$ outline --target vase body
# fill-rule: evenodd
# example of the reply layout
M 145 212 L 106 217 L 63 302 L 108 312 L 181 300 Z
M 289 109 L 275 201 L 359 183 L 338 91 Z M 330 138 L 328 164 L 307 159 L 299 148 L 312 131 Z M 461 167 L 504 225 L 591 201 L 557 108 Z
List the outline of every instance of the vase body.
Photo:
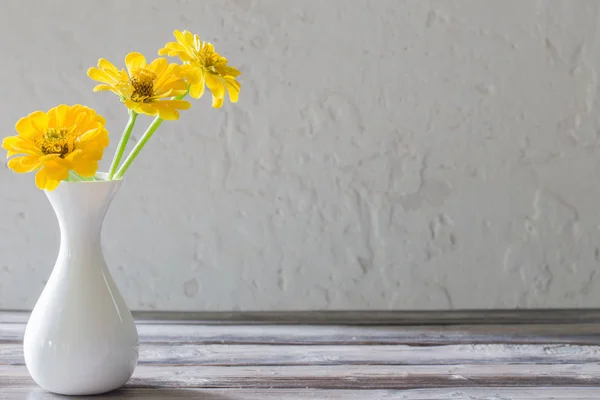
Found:
M 61 242 L 57 260 L 50 277 L 27 323 L 24 339 L 24 355 L 27 368 L 34 381 L 45 390 L 63 395 L 89 395 L 103 393 L 120 387 L 131 377 L 138 360 L 138 337 L 134 321 L 106 265 L 101 246 L 101 230 L 104 216 L 122 181 L 98 181 L 94 182 L 62 182 L 56 190 L 46 193 L 55 212 L 60 226 Z

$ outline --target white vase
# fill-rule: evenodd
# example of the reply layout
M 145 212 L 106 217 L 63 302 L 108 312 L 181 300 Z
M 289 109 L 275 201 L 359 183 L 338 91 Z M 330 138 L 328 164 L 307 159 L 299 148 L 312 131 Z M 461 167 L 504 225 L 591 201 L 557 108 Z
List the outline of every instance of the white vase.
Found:
M 24 336 L 24 355 L 27 368 L 34 381 L 43 388 L 51 392 L 68 395 L 89 395 L 103 393 L 124 385 L 132 375 L 138 360 L 138 336 L 133 318 L 110 274 L 104 259 L 101 244 L 101 230 L 105 214 L 122 181 L 96 181 L 92 182 L 62 182 L 53 192 L 46 192 L 57 216 L 61 233 L 61 243 L 57 261 L 50 277 L 29 319 Z M 97 176 L 104 178 L 104 173 Z

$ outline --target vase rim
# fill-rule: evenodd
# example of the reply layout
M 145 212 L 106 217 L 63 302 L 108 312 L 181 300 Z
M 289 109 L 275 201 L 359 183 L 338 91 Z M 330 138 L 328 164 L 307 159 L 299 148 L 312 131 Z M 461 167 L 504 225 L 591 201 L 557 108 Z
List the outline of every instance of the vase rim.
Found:
M 123 177 L 110 180 L 105 179 L 108 177 L 108 173 L 104 172 L 98 172 L 95 174 L 95 178 L 99 180 L 91 181 L 64 181 L 60 183 L 63 184 L 93 184 L 112 183 L 123 182 Z

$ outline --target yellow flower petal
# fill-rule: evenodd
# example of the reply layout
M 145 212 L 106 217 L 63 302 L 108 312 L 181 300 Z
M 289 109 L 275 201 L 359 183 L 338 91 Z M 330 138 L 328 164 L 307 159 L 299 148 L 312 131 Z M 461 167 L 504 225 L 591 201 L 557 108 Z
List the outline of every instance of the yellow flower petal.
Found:
M 55 166 L 45 166 L 37 172 L 36 177 L 36 184 L 39 189 L 51 191 L 55 189 L 59 184 L 60 182 L 68 177 L 68 169 Z
M 100 127 L 97 127 L 99 128 L 89 130 L 84 133 L 80 136 L 79 137 L 77 141 L 78 143 L 82 144 L 86 142 L 92 141 L 98 137 L 98 135 L 102 134 L 106 132 L 104 128 Z
M 41 157 L 40 156 L 40 161 L 46 164 L 50 164 L 50 162 L 60 162 L 60 155 L 58 154 L 49 154 Z
M 16 128 L 20 135 L 4 138 L 2 145 L 8 152 L 8 158 L 13 157 L 8 162 L 8 167 L 19 174 L 39 170 L 36 175 L 36 183 L 39 188 L 49 190 L 56 188 L 60 181 L 66 179 L 70 169 L 76 169 L 87 176 L 97 169 L 97 163 L 102 157 L 103 152 L 108 144 L 108 133 L 105 128 L 105 120 L 93 110 L 81 105 L 68 106 L 64 104 L 53 108 L 46 113 L 40 112 L 33 113 L 18 122 Z
M 148 65 L 148 68 L 156 74 L 159 75 L 167 68 L 169 64 L 167 59 L 160 57 L 156 59 L 153 62 Z
M 218 98 L 214 96 L 212 98 L 212 107 L 214 108 L 218 108 L 222 107 L 222 106 L 224 102 L 224 98 Z
M 129 109 L 134 111 L 139 114 L 144 114 L 152 116 L 156 115 L 156 110 L 147 107 L 145 103 L 141 103 L 135 102 L 130 99 L 126 99 L 124 102 L 125 106 Z
M 66 163 L 71 163 L 77 158 L 81 156 L 83 152 L 83 150 L 79 149 L 77 149 L 75 150 L 66 156 L 64 157 L 64 161 L 68 162 Z
M 183 100 L 166 100 L 159 103 L 168 105 L 171 107 L 181 110 L 186 110 L 190 108 L 192 104 L 187 101 Z
M 115 83 L 115 79 L 105 71 L 94 67 L 92 67 L 88 69 L 87 74 L 91 79 L 104 83 L 108 84 L 112 84 Z
M 42 190 L 49 190 L 49 191 L 53 190 L 57 187 L 60 182 L 61 181 L 51 180 L 48 176 L 47 172 L 43 167 L 41 170 L 37 172 L 35 179 L 37 187 Z
M 210 43 L 201 41 L 200 37 L 187 31 L 174 30 L 175 42 L 169 42 L 159 51 L 159 55 L 178 56 L 185 64 L 180 70 L 182 74 L 190 85 L 190 95 L 194 98 L 200 98 L 204 92 L 204 85 L 208 86 L 213 96 L 213 107 L 218 108 L 223 105 L 226 90 L 232 103 L 237 102 L 241 85 L 234 79 L 241 74 L 239 70 L 229 65 L 227 59 L 215 52 L 214 46 Z
M 184 95 L 187 93 L 188 88 L 188 84 L 181 78 L 175 78 L 171 77 L 164 79 L 161 82 L 157 80 L 154 84 L 154 92 L 152 97 L 151 95 L 151 99 L 154 99 L 164 97 L 170 97 Z
M 4 139 L 2 146 L 5 150 L 9 151 L 9 157 L 15 154 L 20 154 L 41 155 L 41 152 L 34 142 L 29 139 L 24 138 L 19 136 L 12 136 Z
M 136 69 L 146 67 L 146 61 L 145 57 L 141 54 L 136 52 L 132 52 L 127 55 L 125 59 L 125 63 L 130 76 L 133 76 Z
M 104 126 L 106 125 L 106 121 L 105 118 L 100 115 L 96 114 L 95 113 L 94 120 L 95 118 L 95 123 L 98 124 L 103 127 Z
M 112 91 L 120 96 L 126 107 L 138 113 L 155 116 L 159 114 L 159 107 L 164 115 L 168 115 L 173 119 L 175 113 L 168 114 L 171 107 L 162 107 L 159 103 L 166 101 L 172 97 L 186 95 L 189 86 L 180 70 L 180 65 L 168 62 L 165 58 L 157 58 L 148 65 L 144 56 L 139 53 L 129 53 L 125 61 L 128 73 L 123 70 L 119 72 L 110 62 L 101 59 L 98 64 L 99 68 L 90 68 L 88 76 L 103 83 L 94 87 L 94 91 Z
M 213 96 L 212 103 L 212 108 L 220 108 L 223 104 L 224 99 L 225 95 L 225 88 L 223 83 L 220 78 L 213 74 L 209 73 L 205 77 L 207 85 Z
M 108 72 L 111 71 L 118 74 L 120 72 L 119 71 L 116 66 L 109 61 L 103 58 L 100 58 L 98 62 L 98 68 L 105 70 Z
M 224 98 L 225 94 L 225 90 L 224 85 L 220 77 L 216 75 L 208 72 L 205 76 L 206 84 L 213 95 L 214 96 L 220 98 Z
M 52 109 L 48 112 L 49 118 L 50 116 L 49 125 L 51 127 L 56 127 L 65 126 L 67 121 L 67 114 L 71 108 L 64 104 L 62 104 Z
M 33 171 L 37 169 L 41 166 L 41 161 L 40 163 L 39 157 L 33 156 L 24 156 L 20 157 L 16 157 L 8 161 L 7 166 L 12 170 L 17 173 L 27 173 Z
M 193 83 L 190 87 L 190 95 L 192 98 L 199 99 L 204 93 L 205 88 L 205 84 L 203 80 L 201 82 L 194 84 Z
M 154 82 L 154 86 L 155 92 L 159 88 L 166 84 L 174 78 L 177 80 L 183 81 L 183 79 L 179 78 L 179 66 L 176 64 L 170 64 L 164 71 L 159 77 L 158 75 Z
M 239 100 L 238 99 L 239 94 L 241 85 L 236 81 L 232 79 L 227 79 L 226 77 L 225 82 L 225 84 L 231 103 L 235 103 Z
M 204 74 L 203 69 L 197 66 L 187 64 L 180 67 L 179 70 L 180 75 L 184 77 L 186 81 L 192 84 L 199 83 L 200 81 L 204 82 Z
M 193 61 L 194 57 L 190 52 L 186 51 L 186 48 L 178 43 L 174 42 L 165 44 L 165 48 L 159 50 L 158 55 L 167 55 L 171 57 L 177 56 L 184 62 L 189 62 Z
M 75 172 L 81 176 L 87 177 L 91 177 L 95 175 L 98 169 L 98 162 L 94 160 L 89 160 L 82 157 L 76 159 L 73 163 L 73 168 Z
M 44 131 L 47 127 L 49 122 L 49 117 L 46 112 L 38 111 L 31 113 L 28 117 L 32 126 L 40 133 Z
M 107 137 L 104 142 L 98 141 L 99 142 L 87 143 L 82 145 L 78 145 L 78 150 L 81 150 L 86 158 L 92 160 L 101 160 L 103 155 L 104 150 L 108 144 L 109 141 Z
M 28 117 L 24 117 L 24 118 L 19 119 L 15 126 L 15 129 L 21 136 L 31 138 L 36 136 L 40 133 L 35 129 L 37 128 L 33 127 Z
M 186 40 L 182 32 L 178 30 L 175 30 L 173 33 L 174 36 L 179 43 L 186 43 Z
M 162 119 L 167 120 L 175 120 L 179 119 L 179 112 L 174 108 L 167 104 L 161 104 L 166 102 L 157 102 L 160 103 L 155 106 L 158 114 Z
M 241 72 L 235 68 L 230 66 L 224 66 L 220 68 L 223 70 L 223 75 L 234 77 L 241 75 Z
M 93 90 L 95 92 L 109 90 L 109 91 L 113 91 L 115 90 L 112 86 L 105 84 L 100 84 L 96 86 L 95 86 Z
M 47 114 L 38 110 L 37 112 L 32 113 L 28 116 L 20 119 L 17 123 L 15 127 L 16 131 L 22 136 L 28 138 L 33 138 L 41 135 L 48 126 L 49 118 Z

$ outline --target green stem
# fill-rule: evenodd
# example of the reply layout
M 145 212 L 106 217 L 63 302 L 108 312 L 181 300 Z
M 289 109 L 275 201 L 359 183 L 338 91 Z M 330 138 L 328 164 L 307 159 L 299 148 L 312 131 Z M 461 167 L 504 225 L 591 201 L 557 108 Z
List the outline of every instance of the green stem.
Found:
M 157 116 L 148 128 L 122 165 L 115 174 L 113 168 L 113 166 L 115 170 L 122 155 L 125 145 L 119 144 L 119 153 L 115 156 L 116 164 L 114 160 L 109 175 L 109 180 L 114 178 L 118 179 L 122 178 L 125 173 L 147 142 L 162 123 L 163 119 Z M 133 122 L 130 120 L 123 136 L 122 141 L 125 140 L 125 144 L 128 139 L 136 117 L 132 114 Z M 189 84 L 187 90 L 183 95 L 172 97 L 172 100 L 180 100 L 184 98 L 189 94 Z
M 128 142 L 133 128 L 138 114 L 135 111 L 131 110 L 129 114 L 130 116 L 129 120 L 126 126 L 122 135 L 110 168 L 108 176 L 108 180 L 112 180 L 114 177 Z
M 122 178 L 124 174 L 138 155 L 144 146 L 152 136 L 153 134 L 161 124 L 163 121 L 163 119 L 157 116 L 145 132 L 140 140 L 135 146 L 127 158 L 117 172 L 115 176 L 116 180 Z
M 92 176 L 93 177 L 89 177 L 81 176 L 74 171 L 75 170 L 70 170 L 67 178 L 65 181 L 69 182 L 73 182 L 92 181 L 96 181 L 96 178 Z
M 68 179 L 67 177 L 66 181 L 71 182 L 77 182 L 82 181 L 81 177 L 73 171 L 71 170 L 70 169 Z
M 189 93 L 189 89 L 190 85 L 188 85 L 188 87 L 187 91 L 183 94 L 179 96 L 172 97 L 173 100 L 181 100 L 186 97 Z

